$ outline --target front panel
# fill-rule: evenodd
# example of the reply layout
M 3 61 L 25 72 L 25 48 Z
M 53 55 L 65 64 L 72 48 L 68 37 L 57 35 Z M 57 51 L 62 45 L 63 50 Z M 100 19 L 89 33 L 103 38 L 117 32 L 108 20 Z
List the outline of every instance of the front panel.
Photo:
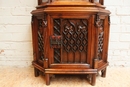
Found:
M 78 18 L 52 18 L 53 24 L 52 23 L 53 27 L 53 31 L 52 29 L 53 32 L 51 36 L 50 37 L 50 46 L 52 50 L 53 48 L 53 56 L 52 63 L 55 64 L 85 64 L 89 63 L 88 58 L 89 57 L 88 52 L 90 50 L 88 46 L 90 45 L 87 45 L 91 42 L 87 42 L 92 40 L 89 40 L 91 36 L 89 38 L 90 26 L 91 26 L 89 22 L 90 22 L 90 17 L 87 18 L 80 18 L 82 19 Z

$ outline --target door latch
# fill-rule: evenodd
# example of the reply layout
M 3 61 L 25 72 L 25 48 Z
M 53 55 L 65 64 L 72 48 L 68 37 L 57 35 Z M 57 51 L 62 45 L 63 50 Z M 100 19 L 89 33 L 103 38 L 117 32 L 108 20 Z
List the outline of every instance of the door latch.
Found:
M 60 48 L 62 45 L 62 40 L 61 36 L 52 35 L 51 37 L 50 35 L 50 44 L 51 48 Z

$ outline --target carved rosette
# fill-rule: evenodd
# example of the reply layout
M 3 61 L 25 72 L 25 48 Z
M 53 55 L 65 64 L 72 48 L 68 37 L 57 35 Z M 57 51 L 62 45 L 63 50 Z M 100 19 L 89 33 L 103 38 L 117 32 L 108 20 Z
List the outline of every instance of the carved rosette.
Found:
M 97 14 L 95 23 L 97 28 L 98 28 L 98 33 L 97 31 L 98 35 L 97 38 L 98 36 L 98 44 L 97 53 L 97 57 L 98 59 L 102 59 L 103 46 L 104 32 L 104 19 L 100 19 L 98 15 Z

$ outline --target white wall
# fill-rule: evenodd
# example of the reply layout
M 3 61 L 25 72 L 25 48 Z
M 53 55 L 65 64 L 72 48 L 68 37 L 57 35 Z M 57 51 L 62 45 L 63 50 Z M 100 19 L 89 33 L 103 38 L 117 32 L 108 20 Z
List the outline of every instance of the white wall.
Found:
M 33 59 L 32 57 L 32 53 L 31 26 L 31 16 L 30 12 L 34 9 L 37 4 L 37 0 L 0 0 L 0 66 L 31 66 L 31 63 Z M 109 52 L 109 58 L 110 66 L 130 66 L 130 57 L 129 59 L 130 53 L 130 0 L 105 0 L 105 6 L 112 12 L 111 17 L 111 31 L 110 35 Z
M 105 6 L 108 8 L 105 8 L 110 10 L 112 14 L 111 15 L 111 27 L 110 34 L 109 51 L 109 61 L 111 66 L 130 66 L 130 0 L 105 0 Z
M 31 24 L 31 16 L 30 12 L 34 9 L 37 4 L 37 0 L 0 0 L 0 66 L 6 65 L 9 66 L 30 66 L 33 58 L 32 57 L 32 48 Z

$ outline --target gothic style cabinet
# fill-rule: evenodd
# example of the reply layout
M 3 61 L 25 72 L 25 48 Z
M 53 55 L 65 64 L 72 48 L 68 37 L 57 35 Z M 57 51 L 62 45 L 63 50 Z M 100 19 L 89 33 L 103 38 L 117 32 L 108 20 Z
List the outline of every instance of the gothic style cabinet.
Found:
M 50 75 L 53 74 L 85 74 L 87 78 L 87 76 L 89 76 L 91 84 L 95 85 L 96 80 L 96 76 L 99 71 L 101 71 L 102 77 L 106 77 L 106 69 L 108 65 L 107 57 L 108 53 L 109 30 L 110 23 L 110 19 L 109 15 L 110 13 L 107 9 L 106 11 L 103 5 L 104 0 L 96 0 L 98 1 L 90 0 L 42 0 L 38 0 L 38 4 L 37 9 L 32 11 L 32 26 L 33 48 L 33 53 L 34 59 L 32 63 L 34 67 L 35 76 L 39 76 L 39 72 L 43 72 L 45 75 L 46 80 L 46 84 L 49 85 L 50 83 Z

